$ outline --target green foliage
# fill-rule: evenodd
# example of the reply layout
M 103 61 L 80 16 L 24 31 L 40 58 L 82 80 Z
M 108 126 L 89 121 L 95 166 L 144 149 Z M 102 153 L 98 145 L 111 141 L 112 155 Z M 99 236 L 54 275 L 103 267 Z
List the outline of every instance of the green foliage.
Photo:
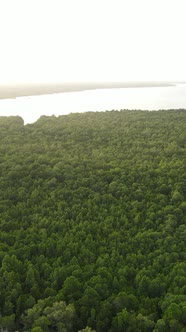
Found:
M 15 314 L 11 314 L 13 315 L 0 317 L 0 324 L 1 330 L 4 330 L 2 331 L 6 330 L 10 331 L 10 332 L 15 330 Z
M 83 329 L 78 331 L 79 332 L 95 332 L 95 330 L 93 330 L 89 327 L 87 327 Z
M 106 331 L 113 332 L 122 331 L 133 332 L 184 331 L 186 324 L 186 257 L 185 252 L 186 226 L 186 143 L 185 139 L 186 125 L 186 110 L 171 110 L 158 112 L 138 111 L 118 111 L 94 113 L 74 114 L 57 117 L 41 117 L 36 123 L 24 126 L 23 121 L 20 117 L 0 117 L 0 328 L 9 331 L 50 331 Z
M 37 326 L 37 327 L 32 328 L 31 332 L 43 332 L 44 331 L 41 327 Z

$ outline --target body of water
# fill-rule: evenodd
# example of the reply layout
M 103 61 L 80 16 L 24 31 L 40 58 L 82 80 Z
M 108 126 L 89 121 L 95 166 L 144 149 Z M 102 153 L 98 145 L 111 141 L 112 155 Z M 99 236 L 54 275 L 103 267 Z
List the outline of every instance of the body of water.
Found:
M 99 111 L 127 109 L 155 110 L 164 109 L 178 109 L 182 108 L 186 109 L 186 84 L 176 84 L 175 86 L 161 87 L 145 87 L 106 89 L 89 90 L 85 91 L 60 93 L 23 97 L 18 97 L 14 99 L 0 99 L 0 116 L 20 115 L 24 120 L 25 124 L 34 122 L 42 115 L 55 115 L 57 116 L 72 113 L 94 111 Z

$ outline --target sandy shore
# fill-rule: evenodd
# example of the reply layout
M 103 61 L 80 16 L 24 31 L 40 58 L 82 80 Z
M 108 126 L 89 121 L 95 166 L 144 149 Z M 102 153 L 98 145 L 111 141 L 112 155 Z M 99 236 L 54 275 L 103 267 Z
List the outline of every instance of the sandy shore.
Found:
M 19 84 L 15 85 L 11 84 L 10 85 L 6 84 L 7 85 L 0 84 L 0 99 L 17 98 L 15 97 L 28 96 L 48 94 L 68 92 L 82 91 L 87 90 L 104 89 L 125 88 L 129 88 L 152 87 L 164 87 L 173 86 L 177 83 L 171 82 L 113 82 L 100 82 L 96 83 L 96 82 L 91 83 L 91 82 L 80 83 L 59 83 L 55 84 L 55 83 L 46 84 L 40 83 L 42 84 Z

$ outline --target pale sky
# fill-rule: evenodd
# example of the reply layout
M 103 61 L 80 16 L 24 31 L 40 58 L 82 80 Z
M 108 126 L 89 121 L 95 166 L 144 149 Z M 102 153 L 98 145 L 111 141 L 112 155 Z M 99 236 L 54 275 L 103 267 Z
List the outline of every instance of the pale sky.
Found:
M 142 81 L 165 80 L 186 80 L 186 45 L 185 41 L 186 25 L 185 15 L 186 11 L 186 0 L 0 0 L 0 84 L 18 83 L 107 81 Z

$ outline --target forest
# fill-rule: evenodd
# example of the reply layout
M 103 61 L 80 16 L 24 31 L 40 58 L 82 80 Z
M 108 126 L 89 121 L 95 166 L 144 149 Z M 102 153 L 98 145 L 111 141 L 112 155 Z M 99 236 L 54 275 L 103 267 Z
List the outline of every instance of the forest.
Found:
M 36 123 L 24 125 L 24 120 L 20 116 L 0 117 L 0 332 L 6 332 L 81 332 L 186 332 L 186 109 L 150 111 L 130 110 L 78 113 L 56 117 L 42 116 Z

